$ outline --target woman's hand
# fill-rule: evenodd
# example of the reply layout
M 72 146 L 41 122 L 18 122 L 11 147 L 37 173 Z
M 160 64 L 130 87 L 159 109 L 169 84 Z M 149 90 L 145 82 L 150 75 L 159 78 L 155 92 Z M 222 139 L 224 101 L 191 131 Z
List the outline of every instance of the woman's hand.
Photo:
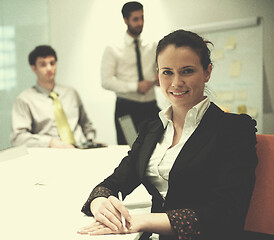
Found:
M 84 234 L 96 235 L 113 234 L 120 234 L 140 232 L 153 232 L 161 234 L 169 235 L 173 235 L 174 232 L 170 224 L 170 222 L 166 213 L 149 213 L 134 215 L 131 216 L 128 211 L 119 199 L 113 196 L 107 198 L 101 197 L 95 198 L 92 202 L 90 208 L 94 216 L 95 222 L 87 226 L 80 229 L 77 233 Z M 121 214 L 125 219 L 126 224 L 125 229 L 122 224 Z
M 126 224 L 126 228 L 121 228 L 117 230 L 113 230 L 102 223 L 97 221 L 89 225 L 82 228 L 77 232 L 81 234 L 97 235 L 114 234 L 118 234 L 135 233 L 140 231 L 140 227 L 144 221 L 144 215 L 135 215 L 130 218 L 130 222 L 127 221 Z
M 130 232 L 126 229 L 123 229 L 113 230 L 108 227 L 100 222 L 97 221 L 92 224 L 84 227 L 79 230 L 78 231 L 79 234 L 99 235 L 113 234 L 117 234 L 128 233 Z
M 131 217 L 128 211 L 119 199 L 113 196 L 107 198 L 101 197 L 95 198 L 92 202 L 90 207 L 95 219 L 95 223 L 94 223 L 79 230 L 78 233 L 87 234 L 92 234 L 97 235 L 102 234 L 121 233 L 125 233 L 129 232 L 128 228 L 130 228 L 130 223 Z M 125 228 L 123 228 L 121 214 L 125 218 L 126 222 Z
M 144 214 L 140 214 L 132 215 L 126 222 L 126 228 L 119 228 L 118 230 L 114 230 L 102 223 L 97 221 L 94 223 L 79 230 L 78 233 L 83 234 L 97 235 L 110 234 L 123 234 L 127 233 L 146 232 L 152 232 L 160 234 L 169 235 L 174 235 L 175 233 L 172 228 L 169 220 L 166 213 L 146 213 Z

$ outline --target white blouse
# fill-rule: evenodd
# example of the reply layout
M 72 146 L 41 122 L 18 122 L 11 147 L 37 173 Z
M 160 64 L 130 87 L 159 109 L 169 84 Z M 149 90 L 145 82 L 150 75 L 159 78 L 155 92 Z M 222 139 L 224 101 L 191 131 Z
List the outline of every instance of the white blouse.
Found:
M 160 111 L 159 116 L 163 124 L 164 128 L 166 128 L 165 132 L 160 142 L 158 142 L 150 159 L 146 171 L 146 175 L 154 186 L 155 186 L 164 199 L 168 189 L 168 183 L 169 173 L 179 153 L 183 147 L 186 142 L 198 126 L 204 114 L 207 110 L 210 104 L 209 98 L 207 96 L 204 100 L 199 103 L 189 110 L 186 116 L 183 131 L 180 140 L 176 145 L 171 148 L 169 147 L 172 145 L 174 133 L 174 128 L 172 120 L 172 108 L 170 105 L 167 109 Z

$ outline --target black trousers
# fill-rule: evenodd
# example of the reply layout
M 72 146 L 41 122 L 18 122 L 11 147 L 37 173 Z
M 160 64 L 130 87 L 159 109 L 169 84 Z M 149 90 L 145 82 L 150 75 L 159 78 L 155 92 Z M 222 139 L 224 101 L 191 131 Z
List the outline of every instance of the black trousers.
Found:
M 116 102 L 115 115 L 115 122 L 117 137 L 117 143 L 120 145 L 127 145 L 127 143 L 119 123 L 118 118 L 123 116 L 126 115 L 130 115 L 132 119 L 137 132 L 138 132 L 139 126 L 142 121 L 149 119 L 154 119 L 158 117 L 158 114 L 160 110 L 158 106 L 157 105 L 156 101 L 146 102 L 144 103 L 133 101 L 128 100 L 120 98 L 117 98 Z

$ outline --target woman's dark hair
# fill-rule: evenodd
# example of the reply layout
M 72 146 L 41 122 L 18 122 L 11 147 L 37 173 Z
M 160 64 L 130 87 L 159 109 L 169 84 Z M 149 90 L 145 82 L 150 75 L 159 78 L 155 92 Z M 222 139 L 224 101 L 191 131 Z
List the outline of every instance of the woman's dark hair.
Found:
M 131 12 L 139 10 L 143 10 L 143 5 L 141 3 L 134 1 L 130 1 L 132 2 L 128 2 L 124 4 L 121 11 L 122 11 L 123 18 L 124 18 L 128 19 L 131 13 Z
M 28 57 L 30 66 L 31 65 L 35 65 L 38 57 L 42 57 L 44 58 L 48 56 L 52 56 L 55 57 L 56 62 L 57 60 L 57 56 L 55 51 L 51 46 L 47 45 L 39 45 L 41 46 L 37 46 L 34 50 L 30 52 L 29 56 Z
M 177 30 L 167 35 L 159 41 L 156 51 L 156 65 L 158 62 L 158 55 L 169 45 L 175 45 L 176 47 L 180 47 L 185 46 L 189 47 L 194 51 L 200 56 L 200 60 L 204 70 L 208 69 L 208 65 L 212 63 L 210 57 L 210 51 L 207 46 L 208 43 L 214 45 L 209 41 L 205 40 L 197 34 L 189 31 L 181 30 Z

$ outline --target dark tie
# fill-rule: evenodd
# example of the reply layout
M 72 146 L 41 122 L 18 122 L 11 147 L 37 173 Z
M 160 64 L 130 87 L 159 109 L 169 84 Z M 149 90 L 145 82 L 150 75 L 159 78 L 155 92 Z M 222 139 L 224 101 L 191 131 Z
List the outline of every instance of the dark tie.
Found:
M 138 40 L 136 39 L 134 40 L 135 46 L 137 60 L 137 64 L 138 72 L 139 81 L 142 81 L 144 79 L 143 76 L 141 62 L 140 56 L 140 52 L 138 44 Z
M 49 96 L 53 99 L 53 109 L 58 132 L 61 139 L 63 141 L 67 143 L 74 144 L 75 142 L 75 140 L 72 132 L 67 119 L 66 115 L 64 111 L 61 103 L 58 98 L 57 94 L 54 92 L 50 92 Z

